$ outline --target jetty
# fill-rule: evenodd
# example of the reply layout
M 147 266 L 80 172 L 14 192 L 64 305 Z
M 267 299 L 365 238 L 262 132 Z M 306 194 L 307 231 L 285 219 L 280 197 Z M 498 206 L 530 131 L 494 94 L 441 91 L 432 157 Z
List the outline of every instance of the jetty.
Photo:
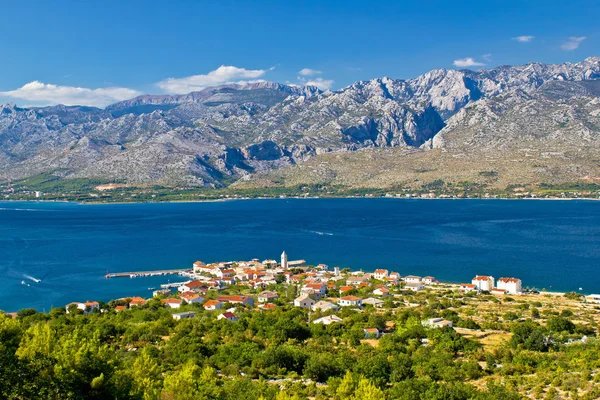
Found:
M 187 271 L 189 269 L 171 269 L 169 270 L 164 270 L 142 271 L 129 272 L 107 273 L 104 277 L 108 279 L 111 278 L 122 278 L 127 277 L 131 278 L 142 277 L 161 276 L 168 275 L 179 275 Z
M 190 282 L 191 281 L 186 281 L 184 282 L 176 282 L 164 284 L 162 284 L 159 286 L 163 289 L 165 289 L 176 288 L 181 286 Z

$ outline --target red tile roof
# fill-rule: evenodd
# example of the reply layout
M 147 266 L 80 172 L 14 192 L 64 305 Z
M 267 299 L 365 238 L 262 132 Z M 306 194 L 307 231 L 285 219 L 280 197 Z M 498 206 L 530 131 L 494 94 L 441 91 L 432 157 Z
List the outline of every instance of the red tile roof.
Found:
M 510 283 L 508 282 L 516 283 L 520 281 L 519 279 L 515 278 L 499 278 L 498 280 L 499 282 L 503 282 Z
M 164 304 L 181 304 L 182 302 L 182 300 L 180 299 L 170 298 L 168 299 L 164 299 L 160 301 Z
M 341 300 L 354 301 L 362 300 L 362 298 L 354 296 L 345 296 L 340 298 Z
M 181 295 L 181 296 L 187 300 L 193 300 L 202 297 L 198 294 L 189 292 L 186 292 Z
M 222 303 L 221 302 L 216 300 L 208 300 L 204 305 L 205 308 L 209 307 L 213 307 L 218 305 Z

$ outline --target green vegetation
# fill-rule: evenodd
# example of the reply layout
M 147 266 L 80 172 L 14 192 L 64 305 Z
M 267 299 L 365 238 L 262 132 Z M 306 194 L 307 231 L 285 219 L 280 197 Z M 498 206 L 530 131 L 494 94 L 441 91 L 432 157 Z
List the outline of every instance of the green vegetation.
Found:
M 126 185 L 122 182 L 108 182 L 104 180 L 88 179 L 64 179 L 51 174 L 42 174 L 10 183 L 0 183 L 0 191 L 4 193 L 4 198 L 14 200 L 33 200 L 91 202 L 156 202 L 179 201 L 197 201 L 250 198 L 311 197 L 426 197 L 497 198 L 549 197 L 562 198 L 597 198 L 600 191 L 600 185 L 587 183 L 576 183 L 561 185 L 542 184 L 538 186 L 509 185 L 504 189 L 493 188 L 484 183 L 479 183 L 467 180 L 454 182 L 437 179 L 430 182 L 421 182 L 418 186 L 406 184 L 382 188 L 372 187 L 349 187 L 341 185 L 330 185 L 317 183 L 288 186 L 281 185 L 258 187 L 250 187 L 235 185 L 220 188 L 200 187 L 175 187 Z M 97 186 L 110 183 L 123 185 L 109 190 L 98 190 Z M 35 194 L 36 190 L 43 193 L 39 199 Z M 484 175 L 491 171 L 482 171 Z
M 72 307 L 68 315 L 62 307 L 43 314 L 27 308 L 12 317 L 0 313 L 0 397 L 8 399 L 53 398 L 95 399 L 100 398 L 138 399 L 437 399 L 476 399 L 565 398 L 594 399 L 600 396 L 598 378 L 600 342 L 592 337 L 596 334 L 595 312 L 562 297 L 504 301 L 492 296 L 464 295 L 444 287 L 415 294 L 396 288 L 380 310 L 367 305 L 363 310 L 343 309 L 336 313 L 344 321 L 326 326 L 309 322 L 326 314 L 293 307 L 289 302 L 296 294 L 294 287 L 277 284 L 269 288 L 279 292 L 276 309 L 266 311 L 240 305 L 235 306 L 239 321 L 218 320 L 216 316 L 225 310 L 205 311 L 200 304 L 187 305 L 176 311 L 196 311 L 194 318 L 176 321 L 157 297 L 144 305 L 117 312 L 114 307 L 128 303 L 124 300 L 100 304 L 101 309 L 87 316 Z M 426 328 L 421 321 L 433 317 L 442 317 L 454 322 L 457 328 Z M 232 286 L 224 293 L 256 296 L 257 291 L 243 286 Z M 375 327 L 386 333 L 379 339 L 366 340 L 363 329 Z M 356 294 L 367 297 L 374 288 L 356 288 Z M 545 316 L 538 320 L 531 317 L 539 308 Z M 338 290 L 332 287 L 327 297 L 335 298 Z M 586 334 L 589 340 L 576 341 Z

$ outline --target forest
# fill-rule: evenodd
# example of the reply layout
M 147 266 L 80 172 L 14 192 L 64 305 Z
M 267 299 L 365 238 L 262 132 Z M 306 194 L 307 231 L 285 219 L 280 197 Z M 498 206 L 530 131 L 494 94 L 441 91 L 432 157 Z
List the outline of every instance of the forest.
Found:
M 282 294 L 273 310 L 260 310 L 249 306 L 235 305 L 238 322 L 216 318 L 223 310 L 207 311 L 199 304 L 190 304 L 177 311 L 195 310 L 195 317 L 178 321 L 157 297 L 143 305 L 116 312 L 116 305 L 127 305 L 127 300 L 100 303 L 100 309 L 88 315 L 79 310 L 52 309 L 48 314 L 25 308 L 14 315 L 0 313 L 0 398 L 12 399 L 350 399 L 359 400 L 382 399 L 465 399 L 508 400 L 525 398 L 544 399 L 595 399 L 600 397 L 599 353 L 600 343 L 596 339 L 596 307 L 576 307 L 582 300 L 576 296 L 557 300 L 547 297 L 534 301 L 509 298 L 499 300 L 490 295 L 471 296 L 448 290 L 394 296 L 383 308 L 365 307 L 361 310 L 345 308 L 335 313 L 343 322 L 325 325 L 310 322 L 326 314 L 291 306 L 289 301 L 296 294 L 289 288 L 273 285 Z M 455 327 L 429 328 L 423 324 L 424 319 L 437 316 L 453 321 Z M 376 328 L 384 334 L 378 339 L 365 337 L 364 328 Z M 491 333 L 504 339 L 492 344 L 475 333 Z M 461 329 L 474 335 L 458 334 Z

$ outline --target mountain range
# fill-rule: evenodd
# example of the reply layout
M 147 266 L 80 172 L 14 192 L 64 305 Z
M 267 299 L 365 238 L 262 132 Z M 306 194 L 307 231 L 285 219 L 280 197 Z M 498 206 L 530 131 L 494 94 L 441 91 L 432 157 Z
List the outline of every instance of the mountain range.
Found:
M 382 187 L 401 184 L 416 185 L 437 179 L 482 181 L 497 186 L 530 182 L 547 183 L 599 179 L 598 147 L 600 136 L 600 57 L 591 57 L 579 63 L 550 64 L 532 63 L 520 66 L 504 66 L 476 71 L 436 69 L 410 80 L 383 78 L 357 82 L 337 91 L 323 91 L 311 86 L 300 87 L 268 82 L 222 85 L 183 95 L 147 95 L 110 105 L 104 109 L 79 106 L 59 106 L 23 108 L 10 104 L 0 105 L 0 178 L 15 180 L 47 172 L 62 178 L 89 178 L 143 185 L 223 187 L 232 184 L 240 187 L 313 183 L 371 187 Z

